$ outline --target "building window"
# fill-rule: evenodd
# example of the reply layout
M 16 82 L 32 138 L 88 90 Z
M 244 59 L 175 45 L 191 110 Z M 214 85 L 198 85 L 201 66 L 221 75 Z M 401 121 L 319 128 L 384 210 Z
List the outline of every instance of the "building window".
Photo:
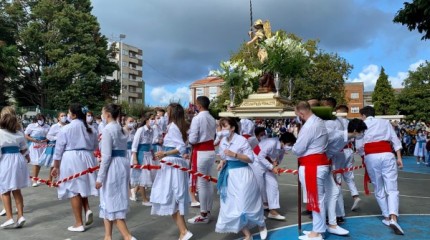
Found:
M 209 87 L 209 99 L 212 100 L 216 98 L 217 96 L 217 92 L 218 88 L 216 87 Z
M 135 93 L 136 91 L 136 87 L 134 86 L 130 86 L 129 89 L 130 94 L 131 93 Z
M 128 51 L 123 49 L 122 52 L 123 55 L 128 55 Z
M 127 62 L 126 61 L 122 61 L 122 66 L 125 67 L 127 66 Z
M 128 78 L 128 74 L 126 73 L 122 73 L 122 79 L 127 79 Z
M 352 93 L 351 94 L 351 99 L 359 99 L 359 93 L 354 92 Z
M 351 107 L 351 113 L 359 113 L 359 107 Z
M 200 96 L 203 96 L 204 94 L 204 88 L 196 88 L 196 98 Z
M 132 74 L 129 74 L 129 80 L 131 80 L 135 81 L 136 80 L 136 76 Z

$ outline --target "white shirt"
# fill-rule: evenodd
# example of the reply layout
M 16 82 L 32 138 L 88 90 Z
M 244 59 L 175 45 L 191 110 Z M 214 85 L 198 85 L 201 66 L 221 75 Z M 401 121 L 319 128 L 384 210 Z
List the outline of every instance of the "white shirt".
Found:
M 132 152 L 137 152 L 139 144 L 152 144 L 153 138 L 153 130 L 146 125 L 145 125 L 142 127 L 138 128 L 134 137 L 132 145 Z
M 105 125 L 102 121 L 98 126 L 97 129 L 97 131 L 98 129 L 97 134 L 101 134 L 103 131 L 103 127 L 104 129 Z
M 63 126 L 63 125 L 59 124 L 61 123 L 57 123 L 53 125 L 50 128 L 48 133 L 47 134 L 46 138 L 50 141 L 56 141 L 57 139 L 57 135 L 60 131 Z
M 94 133 L 88 133 L 82 121 L 78 119 L 74 119 L 67 125 L 61 128 L 60 132 L 57 134 L 57 138 L 56 142 L 54 155 L 53 160 L 61 160 L 64 151 L 81 149 L 85 149 L 89 151 L 95 151 L 98 145 L 97 134 L 93 132 Z
M 228 149 L 229 150 L 235 153 L 239 154 L 243 154 L 247 156 L 250 160 L 252 163 L 254 160 L 254 155 L 250 145 L 249 144 L 246 138 L 235 133 L 232 139 L 229 143 L 227 138 L 223 138 L 219 146 L 219 151 L 221 159 L 233 161 L 241 161 L 232 157 L 229 157 L 224 154 L 224 150 Z
M 127 150 L 127 142 L 128 134 L 122 133 L 122 129 L 120 125 L 115 121 L 113 121 L 105 126 L 102 133 L 103 137 L 101 141 L 101 152 L 102 160 L 100 164 L 100 168 L 97 177 L 97 182 L 103 182 L 107 174 L 110 164 L 112 160 L 112 150 Z
M 189 139 L 188 139 L 190 144 L 195 144 L 208 141 L 210 140 L 214 140 L 216 133 L 216 122 L 214 118 L 210 115 L 209 111 L 203 111 L 201 112 L 200 112 L 193 118 L 191 123 L 189 135 Z
M 43 126 L 41 126 L 37 123 L 33 123 L 28 125 L 25 131 L 25 134 L 30 136 L 31 137 L 46 137 L 47 134 L 50 128 L 50 126 L 49 125 L 45 123 Z
M 19 147 L 20 150 L 26 150 L 27 148 L 27 143 L 23 133 L 20 131 L 15 132 L 17 133 L 12 133 L 4 129 L 0 129 L 0 159 L 2 154 L 1 152 L 1 148 L 6 147 L 13 147 L 11 146 Z
M 255 126 L 253 122 L 251 120 L 247 119 L 241 119 L 240 122 L 241 129 L 240 134 L 243 135 L 249 135 L 254 136 L 254 132 Z
M 268 157 L 273 160 L 281 161 L 282 159 L 279 158 L 283 157 L 283 149 L 281 149 L 281 144 L 278 138 L 268 138 L 263 140 L 257 145 L 259 146 L 261 150 L 258 155 L 256 161 L 258 161 L 260 165 L 269 170 L 272 170 L 274 166 L 265 158 Z
M 258 139 L 256 138 L 258 137 L 253 136 L 247 139 L 249 144 L 250 144 L 251 148 L 254 149 L 259 143 Z
M 373 117 L 367 117 L 364 121 L 367 126 L 367 130 L 365 131 L 364 136 L 362 143 L 358 142 L 362 145 L 356 146 L 358 148 L 356 149 L 363 148 L 366 143 L 385 141 L 391 142 L 392 146 L 396 152 L 397 151 L 403 148 L 402 147 L 401 143 L 395 132 L 393 127 L 389 121 L 384 119 L 377 119 Z
M 299 132 L 297 140 L 292 149 L 293 152 L 296 156 L 301 157 L 313 154 L 324 153 L 326 152 L 328 143 L 328 135 L 327 130 L 323 121 L 315 115 L 313 113 L 305 123 Z
M 154 124 L 153 126 L 152 124 L 153 136 L 152 144 L 159 144 L 160 140 L 162 140 L 163 136 L 162 135 L 163 132 L 158 124 Z
M 174 122 L 172 122 L 167 126 L 167 130 L 166 134 L 164 138 L 163 145 L 165 147 L 172 147 L 178 150 L 181 156 L 186 153 L 186 150 L 187 146 L 183 140 L 182 134 L 180 130 Z

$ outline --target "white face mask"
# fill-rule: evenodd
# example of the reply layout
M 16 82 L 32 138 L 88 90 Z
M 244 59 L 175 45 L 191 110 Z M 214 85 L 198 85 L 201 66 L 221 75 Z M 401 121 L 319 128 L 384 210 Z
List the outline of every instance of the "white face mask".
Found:
M 224 137 L 229 137 L 230 135 L 230 130 L 221 130 L 220 133 L 221 136 Z
M 73 120 L 69 114 L 67 116 L 67 121 L 71 122 Z
M 150 120 L 149 123 L 150 121 L 150 126 L 153 126 L 155 124 L 155 120 Z
M 93 121 L 93 117 L 91 116 L 86 116 L 86 119 L 87 123 L 92 123 Z
M 103 124 L 106 124 L 106 119 L 102 114 L 101 116 Z
M 45 125 L 44 124 L 44 120 L 38 120 L 37 123 L 41 126 Z
M 65 123 L 67 122 L 67 116 L 64 116 L 60 117 L 60 122 Z
M 133 129 L 135 127 L 135 123 L 133 122 L 129 123 L 127 124 L 129 125 L 127 125 L 129 129 Z
M 285 152 L 290 151 L 292 150 L 292 146 L 285 145 L 283 148 L 283 149 Z
M 262 136 L 260 137 L 260 141 L 262 141 L 268 138 L 267 135 Z
M 365 134 L 362 133 L 358 134 L 355 138 L 356 140 L 360 140 L 363 139 L 364 135 Z

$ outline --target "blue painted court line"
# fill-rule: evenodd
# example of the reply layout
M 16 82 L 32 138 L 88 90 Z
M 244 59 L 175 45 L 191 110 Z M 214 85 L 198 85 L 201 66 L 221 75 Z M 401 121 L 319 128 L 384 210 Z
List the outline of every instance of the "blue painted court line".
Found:
M 405 236 L 395 235 L 392 229 L 386 226 L 381 221 L 383 217 L 374 215 L 353 217 L 346 218 L 346 220 L 342 227 L 350 231 L 349 236 L 338 236 L 326 233 L 324 239 L 329 240 L 377 240 L 430 240 L 430 215 L 406 215 L 400 215 L 399 220 L 399 224 L 405 232 Z M 298 239 L 298 235 L 297 224 L 276 229 L 269 230 L 267 240 L 294 240 Z M 302 224 L 302 230 L 311 231 L 311 223 Z M 253 239 L 260 239 L 259 234 L 255 234 Z
M 403 157 L 403 164 L 404 166 L 402 170 L 398 170 L 401 172 L 415 173 L 426 174 L 430 174 L 430 168 L 423 164 L 416 164 L 416 158 L 414 157 Z

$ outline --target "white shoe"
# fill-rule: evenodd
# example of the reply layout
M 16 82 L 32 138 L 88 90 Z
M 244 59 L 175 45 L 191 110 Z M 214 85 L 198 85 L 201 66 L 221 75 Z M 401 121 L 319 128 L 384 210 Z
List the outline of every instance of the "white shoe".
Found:
M 8 220 L 2 224 L 0 226 L 2 228 L 8 229 L 9 228 L 15 228 L 15 223 L 13 219 L 10 219 Z
M 89 209 L 86 213 L 86 220 L 85 225 L 87 226 L 92 224 L 93 222 L 93 212 L 90 210 Z
M 39 182 L 33 182 L 32 187 L 38 187 L 40 185 Z
M 390 226 L 390 220 L 383 219 L 382 222 L 384 225 L 389 226 Z
M 200 207 L 200 202 L 196 201 L 198 202 L 193 202 L 191 203 L 191 207 Z
M 131 193 L 130 200 L 133 201 L 137 201 L 136 192 L 137 191 L 133 188 L 132 190 L 131 188 Z
M 361 200 L 361 199 L 357 197 L 354 201 L 354 202 L 351 208 L 351 211 L 354 211 L 358 209 L 359 207 L 359 203 Z
M 322 237 L 322 235 L 320 235 L 316 237 L 309 237 L 306 233 L 306 235 L 299 236 L 299 239 L 302 240 L 324 240 Z
M 350 234 L 349 233 L 349 231 L 337 225 L 335 228 L 331 228 L 330 226 L 327 226 L 327 230 L 329 233 L 342 236 Z
M 194 235 L 189 231 L 186 231 L 188 232 L 179 240 L 187 240 L 192 239 L 190 238 Z
M 200 216 L 202 215 L 198 215 L 190 219 L 188 219 L 188 223 L 193 224 L 205 224 L 209 223 L 209 219 L 206 215 L 206 217 Z
M 68 231 L 75 232 L 84 232 L 85 230 L 84 226 L 74 227 L 75 226 L 71 226 L 67 228 Z
M 390 224 L 389 226 L 394 230 L 395 234 L 400 235 L 404 235 L 404 232 L 400 226 L 396 221 L 392 220 L 390 220 Z
M 268 232 L 266 227 L 265 226 L 263 230 L 260 230 L 260 238 L 263 240 L 265 240 L 267 237 Z
M 133 236 L 132 235 L 131 240 L 138 240 Z
M 142 202 L 143 207 L 144 206 L 151 207 L 152 206 L 151 202 Z
M 279 214 L 277 215 L 273 215 L 269 213 L 267 217 L 270 219 L 278 220 L 281 221 L 285 221 L 286 218 L 283 216 Z
M 6 210 L 3 208 L 4 209 L 0 212 L 0 216 L 5 216 L 6 214 Z
M 26 221 L 26 220 L 23 216 L 19 218 L 16 226 L 18 228 L 22 228 L 24 225 Z

